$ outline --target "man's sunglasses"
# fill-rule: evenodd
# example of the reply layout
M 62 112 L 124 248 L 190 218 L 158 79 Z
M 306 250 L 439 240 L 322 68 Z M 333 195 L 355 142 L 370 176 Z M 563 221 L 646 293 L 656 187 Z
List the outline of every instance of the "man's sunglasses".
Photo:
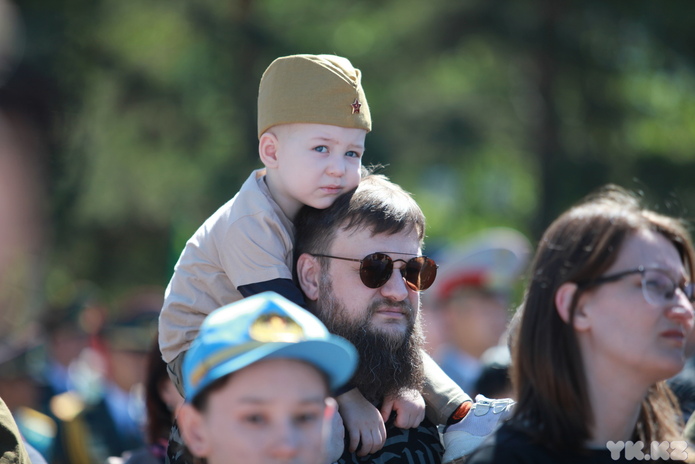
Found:
M 369 288 L 379 288 L 386 284 L 393 272 L 394 262 L 403 262 L 404 264 L 399 270 L 409 288 L 415 291 L 423 291 L 430 287 L 434 281 L 436 277 L 438 267 L 435 261 L 425 256 L 416 256 L 408 260 L 398 259 L 393 259 L 388 255 L 382 252 L 378 252 L 367 255 L 364 259 L 349 258 L 318 254 L 312 254 L 313 256 L 351 261 L 360 263 L 360 277 L 363 284 Z

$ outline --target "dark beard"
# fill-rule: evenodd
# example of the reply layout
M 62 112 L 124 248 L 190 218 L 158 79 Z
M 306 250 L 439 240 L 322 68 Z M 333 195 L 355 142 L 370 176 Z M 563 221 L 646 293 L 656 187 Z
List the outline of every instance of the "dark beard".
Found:
M 380 404 L 387 395 L 395 395 L 406 388 L 420 391 L 424 381 L 424 377 L 421 350 L 424 340 L 419 317 L 413 320 L 413 311 L 408 302 L 375 301 L 369 307 L 364 318 L 356 320 L 349 319 L 344 305 L 333 297 L 332 283 L 327 275 L 323 274 L 320 279 L 319 288 L 319 298 L 314 309 L 315 313 L 324 323 L 329 331 L 350 341 L 356 348 L 359 354 L 359 365 L 351 381 L 368 401 L 376 405 Z M 407 331 L 403 334 L 384 332 L 369 326 L 376 308 L 384 305 L 390 305 L 407 309 L 409 320 Z

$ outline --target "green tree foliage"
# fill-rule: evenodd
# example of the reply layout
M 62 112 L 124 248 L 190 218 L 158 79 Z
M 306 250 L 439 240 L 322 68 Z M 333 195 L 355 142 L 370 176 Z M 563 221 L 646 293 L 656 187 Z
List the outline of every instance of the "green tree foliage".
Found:
M 689 177 L 695 172 L 695 30 L 690 23 L 695 4 L 687 0 L 664 2 L 636 1 L 471 0 L 466 2 L 398 0 L 369 1 L 203 0 L 24 0 L 21 5 L 27 33 L 26 61 L 53 79 L 64 101 L 57 113 L 62 142 L 55 156 L 54 222 L 56 230 L 51 275 L 54 280 L 89 279 L 113 293 L 137 284 L 166 284 L 184 242 L 204 219 L 235 193 L 252 168 L 260 167 L 256 149 L 256 94 L 261 73 L 275 57 L 295 53 L 334 53 L 348 57 L 363 73 L 375 128 L 368 137 L 365 163 L 383 163 L 384 173 L 413 193 L 428 217 L 430 246 L 461 238 L 484 227 L 498 225 L 517 227 L 534 239 L 560 211 L 602 183 L 613 182 L 646 194 L 650 206 L 690 218 L 695 207 L 695 188 Z

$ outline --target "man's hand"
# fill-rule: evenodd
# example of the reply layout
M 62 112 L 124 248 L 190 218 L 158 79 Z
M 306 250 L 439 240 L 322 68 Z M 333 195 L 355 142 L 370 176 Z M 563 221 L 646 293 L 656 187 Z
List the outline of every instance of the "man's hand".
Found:
M 384 445 L 386 438 L 386 431 L 384 422 L 378 409 L 368 401 L 364 397 L 355 387 L 353 389 L 337 397 L 340 413 L 342 417 L 345 428 L 349 436 L 349 452 L 357 452 L 357 456 L 365 456 L 380 450 Z
M 386 397 L 380 411 L 384 422 L 387 422 L 392 412 L 396 412 L 395 426 L 402 429 L 413 428 L 418 427 L 425 417 L 425 402 L 419 391 L 410 389 L 403 390 L 397 395 L 390 395 Z

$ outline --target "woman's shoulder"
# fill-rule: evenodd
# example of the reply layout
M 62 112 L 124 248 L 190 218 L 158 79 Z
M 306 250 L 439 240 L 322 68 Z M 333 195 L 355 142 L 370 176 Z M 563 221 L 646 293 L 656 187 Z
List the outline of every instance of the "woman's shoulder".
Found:
M 621 457 L 611 456 L 610 450 L 589 450 L 585 454 L 575 453 L 564 453 L 560 451 L 554 450 L 535 442 L 526 428 L 518 424 L 508 422 L 501 426 L 496 433 L 492 435 L 466 460 L 466 464 L 496 464 L 501 463 L 508 464 L 561 464 L 596 464 L 622 462 Z
M 533 443 L 532 438 L 517 425 L 509 423 L 505 423 L 493 434 L 487 438 L 475 452 L 470 455 L 466 462 L 468 464 L 519 463 L 552 463 L 556 462 L 544 447 Z

